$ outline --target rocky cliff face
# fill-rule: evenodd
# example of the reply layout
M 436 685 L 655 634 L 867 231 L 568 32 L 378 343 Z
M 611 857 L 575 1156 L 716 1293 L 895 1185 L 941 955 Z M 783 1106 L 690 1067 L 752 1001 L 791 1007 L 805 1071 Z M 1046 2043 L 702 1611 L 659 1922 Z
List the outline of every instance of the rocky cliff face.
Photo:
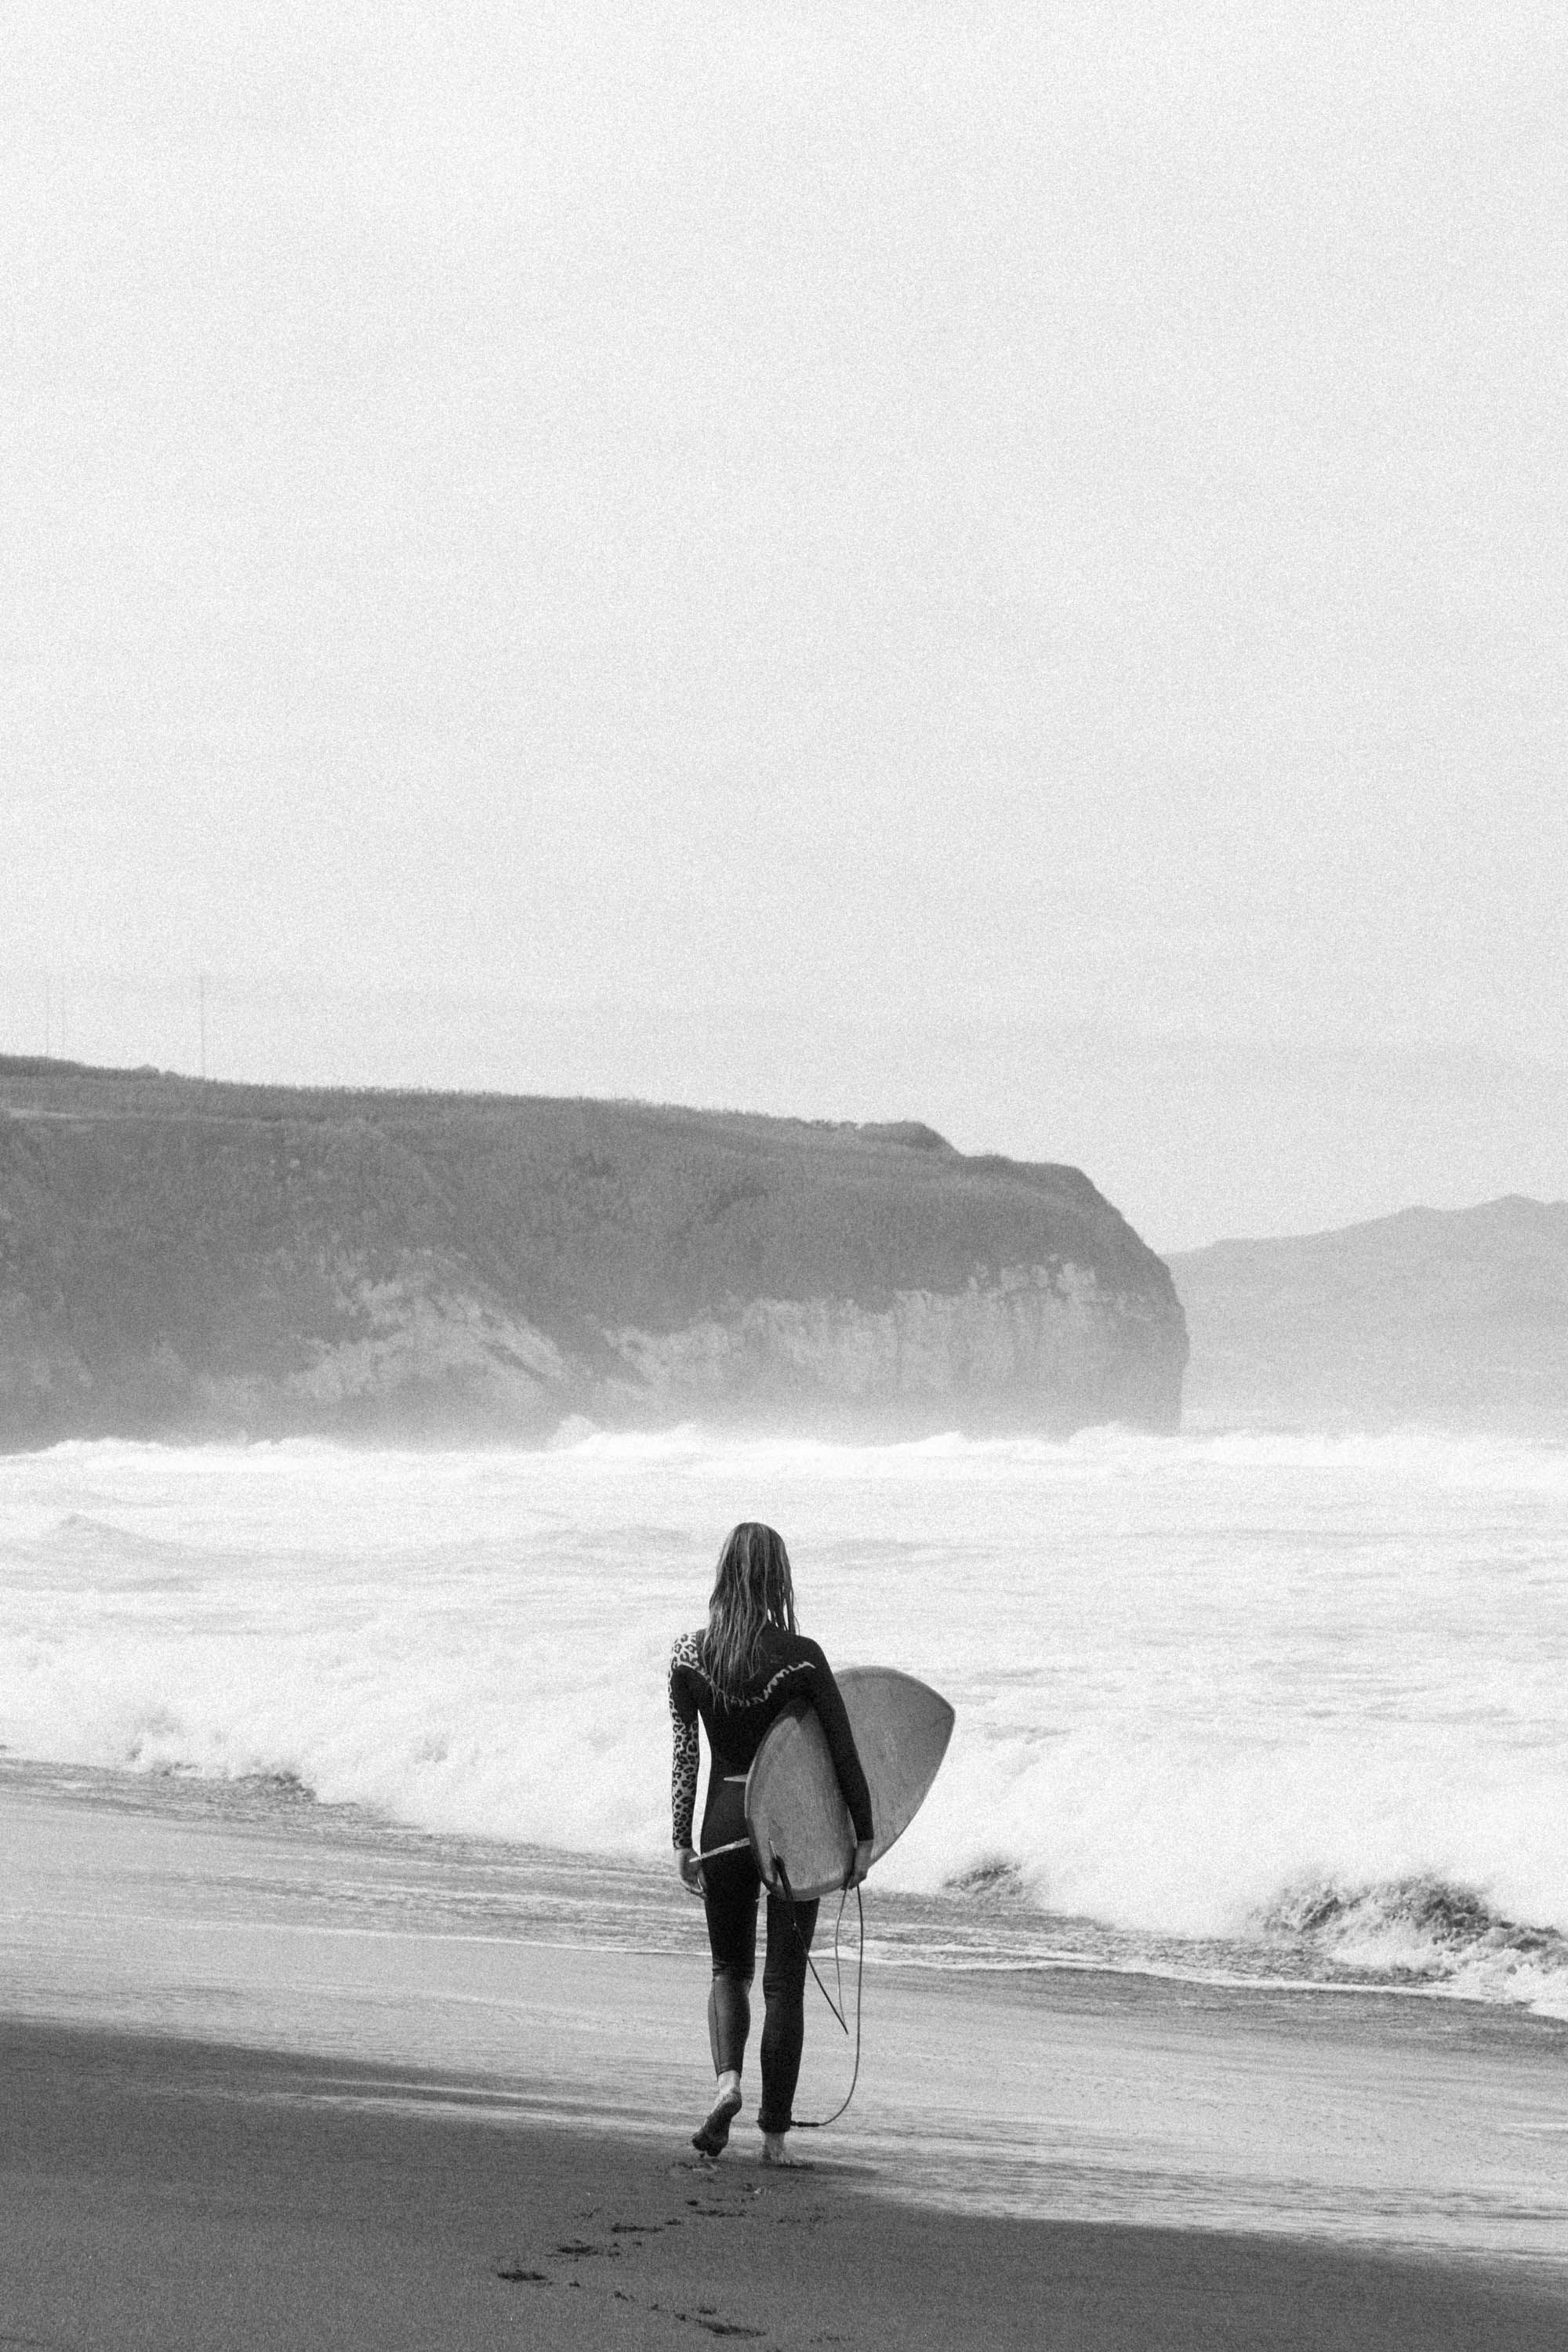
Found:
M 1171 1427 L 1179 1416 L 1185 1330 L 1167 1271 L 1078 1171 L 964 1158 L 926 1129 L 837 1127 L 621 1105 L 479 1098 L 310 1094 L 0 1064 L 0 1441 L 30 1444 L 65 1434 L 322 1432 L 407 1435 L 540 1434 L 573 1413 L 615 1423 L 701 1420 L 848 1431 L 1067 1429 L 1106 1419 Z
M 843 1298 L 733 1300 L 726 1311 L 666 1334 L 621 1328 L 605 1335 L 644 1396 L 716 1402 L 747 1397 L 831 1398 L 843 1413 L 887 1403 L 949 1425 L 978 1412 L 988 1423 L 1049 1418 L 1059 1404 L 1068 1419 L 1172 1418 L 1158 1372 L 1140 1399 L 1139 1358 L 1161 1353 L 1156 1318 L 1137 1293 L 1101 1290 L 1093 1269 L 1065 1263 L 1001 1268 L 992 1281 L 973 1277 L 961 1293 L 900 1290 L 882 1307 Z

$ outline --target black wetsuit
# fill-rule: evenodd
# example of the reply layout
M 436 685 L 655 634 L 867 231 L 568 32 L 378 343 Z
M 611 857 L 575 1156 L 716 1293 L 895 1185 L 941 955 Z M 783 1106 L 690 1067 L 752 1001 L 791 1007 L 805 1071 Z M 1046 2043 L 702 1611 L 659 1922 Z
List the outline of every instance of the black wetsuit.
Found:
M 763 1633 L 760 1668 L 738 1694 L 720 1695 L 703 1665 L 703 1634 L 684 1635 L 675 1645 L 668 1679 L 675 1745 L 672 1778 L 673 1842 L 677 1848 L 690 1847 L 699 1762 L 698 1718 L 708 1732 L 711 1768 L 700 1843 L 703 1852 L 745 1837 L 744 1780 L 768 1727 L 795 1700 L 809 1701 L 820 1718 L 858 1841 L 873 1836 L 870 1798 L 840 1693 L 819 1645 L 771 1626 Z M 757 2120 L 765 2133 L 789 2130 L 804 2036 L 804 1993 L 807 1955 L 818 1912 L 816 1901 L 793 1905 L 769 1892 L 763 1986 L 765 2011 L 762 2048 L 763 2104 Z M 704 1864 L 705 1902 L 715 1979 L 710 2011 L 715 2071 L 739 2070 L 750 2020 L 747 1992 L 754 1973 L 759 1870 L 748 1848 Z

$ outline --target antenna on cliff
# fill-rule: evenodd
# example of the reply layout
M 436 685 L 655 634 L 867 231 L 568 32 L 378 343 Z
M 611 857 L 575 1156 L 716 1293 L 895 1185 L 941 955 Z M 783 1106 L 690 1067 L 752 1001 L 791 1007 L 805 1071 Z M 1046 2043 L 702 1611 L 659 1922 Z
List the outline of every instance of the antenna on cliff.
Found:
M 200 1038 L 200 1076 L 204 1081 L 206 1076 L 206 975 L 204 970 L 198 976 L 199 1022 Z
M 52 1034 L 52 981 L 46 972 L 45 990 L 45 1026 L 44 1056 L 47 1060 L 49 1056 Z

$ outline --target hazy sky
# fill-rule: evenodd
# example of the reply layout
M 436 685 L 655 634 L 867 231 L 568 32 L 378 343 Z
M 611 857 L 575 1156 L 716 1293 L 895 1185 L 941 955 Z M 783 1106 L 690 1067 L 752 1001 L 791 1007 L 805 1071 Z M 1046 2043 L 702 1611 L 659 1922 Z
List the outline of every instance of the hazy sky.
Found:
M 0 439 L 0 1050 L 59 1045 L 82 1057 L 196 1066 L 196 973 L 208 971 L 208 1066 L 216 1074 L 634 1094 L 839 1117 L 923 1116 L 965 1146 L 1079 1162 L 1156 1244 L 1324 1225 L 1420 1201 L 1568 1192 L 1565 727 L 1568 711 L 1568 11 L 1554 5 L 910 5 L 204 0 L 10 0 L 0 17 L 0 260 L 7 299 Z

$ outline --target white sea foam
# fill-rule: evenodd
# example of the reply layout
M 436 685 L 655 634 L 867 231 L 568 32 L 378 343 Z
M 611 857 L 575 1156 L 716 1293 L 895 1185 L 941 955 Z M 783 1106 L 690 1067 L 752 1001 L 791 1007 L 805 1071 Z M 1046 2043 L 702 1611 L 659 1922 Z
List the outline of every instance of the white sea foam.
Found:
M 937 1441 L 881 1448 L 599 1434 L 576 1429 L 538 1453 L 366 1454 L 312 1444 L 204 1450 L 80 1444 L 0 1462 L 0 1738 L 15 1754 L 114 1766 L 293 1775 L 323 1799 L 370 1804 L 405 1822 L 590 1851 L 658 1853 L 668 1838 L 663 1669 L 672 1634 L 700 1621 L 719 1538 L 738 1516 L 772 1517 L 791 1540 L 805 1622 L 837 1661 L 896 1662 L 943 1687 L 960 1710 L 952 1753 L 923 1814 L 882 1869 L 892 1883 L 927 1891 L 992 1860 L 1014 1864 L 1037 1904 L 1160 1938 L 1286 1937 L 1336 1968 L 1550 2007 L 1568 2006 L 1568 1453 L 1479 1439 L 1085 1435 L 1069 1443 Z M 1447 1911 L 1398 1895 L 1413 1886 L 1447 1890 Z M 1318 1890 L 1318 1924 L 1289 1909 L 1304 1886 Z

